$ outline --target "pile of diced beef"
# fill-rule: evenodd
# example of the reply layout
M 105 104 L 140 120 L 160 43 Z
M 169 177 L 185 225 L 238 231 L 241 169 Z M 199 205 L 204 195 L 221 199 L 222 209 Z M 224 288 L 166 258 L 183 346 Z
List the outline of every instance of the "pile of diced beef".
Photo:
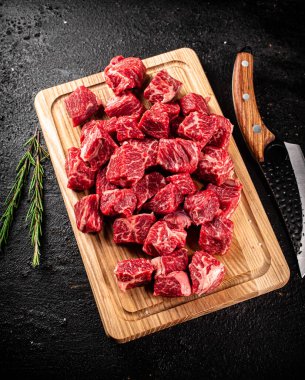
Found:
M 188 296 L 192 294 L 202 295 L 212 292 L 223 280 L 225 273 L 224 265 L 213 256 L 224 255 L 229 249 L 233 233 L 233 223 L 230 219 L 240 200 L 242 185 L 234 175 L 233 163 L 227 151 L 233 127 L 229 120 L 222 116 L 209 113 L 208 100 L 198 94 L 190 93 L 178 99 L 182 83 L 169 75 L 167 71 L 161 70 L 154 76 L 144 90 L 144 97 L 151 106 L 147 110 L 138 97 L 144 86 L 147 70 L 139 58 L 117 56 L 112 59 L 104 72 L 106 82 L 115 94 L 105 105 L 86 87 L 80 86 L 65 99 L 66 108 L 74 126 L 81 126 L 80 147 L 69 148 L 66 160 L 67 187 L 75 191 L 90 190 L 90 195 L 85 196 L 74 206 L 77 228 L 84 233 L 96 233 L 102 231 L 104 219 L 113 224 L 113 239 L 116 244 L 142 244 L 143 258 L 130 259 L 119 262 L 114 271 L 119 288 L 124 291 L 153 282 L 155 296 Z M 187 231 L 191 228 L 200 228 L 198 244 L 200 248 L 190 258 L 186 247 Z M 107 118 L 99 120 L 103 108 Z

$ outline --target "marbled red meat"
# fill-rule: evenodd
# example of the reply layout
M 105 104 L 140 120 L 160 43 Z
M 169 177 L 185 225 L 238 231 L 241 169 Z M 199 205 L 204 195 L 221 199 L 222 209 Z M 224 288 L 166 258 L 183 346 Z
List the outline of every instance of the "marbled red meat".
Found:
M 209 145 L 217 147 L 226 149 L 228 148 L 233 129 L 233 125 L 231 124 L 230 120 L 226 118 L 221 115 L 217 115 L 213 114 L 211 115 L 210 116 L 211 124 L 216 126 L 215 127 L 215 132 L 209 142 Z
M 156 221 L 156 218 L 153 213 L 149 214 L 143 214 L 133 215 L 127 218 L 117 218 L 113 224 L 113 238 L 114 242 L 118 244 L 123 243 L 131 243 L 144 244 L 146 238 L 150 228 Z
M 179 192 L 183 195 L 187 195 L 194 194 L 197 190 L 197 188 L 192 178 L 189 173 L 180 173 L 182 174 L 178 174 L 170 176 L 166 178 L 166 181 L 174 184 L 179 188 Z
M 139 123 L 139 128 L 147 135 L 158 139 L 163 138 L 167 138 L 169 135 L 169 118 L 166 112 L 161 113 L 157 111 L 153 110 L 147 110 L 143 115 Z
M 201 113 L 197 112 L 192 112 L 186 116 L 182 123 L 178 126 L 178 134 L 183 137 L 189 139 L 193 140 L 197 142 L 201 149 L 208 144 L 216 130 L 216 124 L 211 122 L 210 117 L 206 114 Z
M 232 221 L 226 218 L 218 217 L 213 220 L 213 221 L 202 224 L 200 232 L 199 241 L 199 245 L 201 249 L 210 254 L 223 255 L 227 252 L 230 247 L 233 235 L 233 228 L 234 226 Z
M 138 125 L 137 119 L 132 116 L 123 116 L 118 118 L 116 124 L 117 140 L 120 142 L 131 139 L 144 139 L 145 137 L 143 133 L 140 129 Z
M 100 197 L 96 194 L 92 194 L 84 197 L 75 204 L 74 207 L 75 216 L 77 227 L 79 230 L 85 233 L 100 232 L 103 226 L 103 220 L 99 210 L 99 201 Z
M 151 281 L 154 268 L 150 261 L 146 259 L 142 258 L 133 259 L 125 260 L 118 262 L 114 270 L 114 272 L 117 282 L 119 288 L 124 292 L 129 289 L 145 285 Z
M 208 146 L 204 150 L 201 158 L 198 164 L 197 174 L 200 179 L 206 182 L 210 182 L 214 184 L 219 186 L 223 184 L 226 180 L 232 178 L 234 171 L 234 166 L 232 161 L 228 153 L 225 149 Z
M 141 59 L 133 57 L 124 58 L 123 56 L 117 56 L 112 58 L 109 64 L 105 69 L 104 74 L 106 82 L 116 95 L 120 95 L 124 91 L 135 88 L 140 88 L 142 87 L 144 76 L 145 78 L 146 69 Z
M 162 214 L 162 215 L 171 213 L 177 210 L 179 206 L 184 200 L 184 196 L 180 192 L 178 187 L 174 183 L 169 183 L 158 191 L 154 197 L 149 201 L 146 207 L 151 210 L 158 214 Z
M 147 174 L 141 179 L 133 186 L 133 190 L 137 198 L 137 209 L 141 209 L 141 208 L 145 202 L 154 196 L 160 189 L 166 185 L 166 181 L 162 174 L 161 174 L 157 172 L 153 172 L 148 174 Z
M 113 190 L 117 188 L 117 186 L 110 183 L 108 181 L 106 177 L 106 173 L 107 167 L 103 167 L 98 170 L 96 177 L 96 181 L 95 186 L 96 190 L 95 192 L 101 196 L 102 195 L 104 191 L 111 190 Z
M 134 147 L 135 147 L 142 152 L 147 152 L 144 156 L 145 165 L 145 169 L 146 169 L 152 166 L 156 166 L 157 164 L 157 157 L 159 142 L 159 140 L 151 139 L 147 138 L 143 140 L 134 140 L 132 139 L 128 141 L 128 144 Z
M 192 223 L 191 219 L 190 218 L 186 213 L 184 210 L 178 210 L 174 212 L 169 214 L 168 214 L 163 217 L 163 220 L 167 222 L 167 223 L 171 228 L 186 229 L 190 227 Z
M 143 251 L 149 255 L 153 256 L 157 256 L 170 255 L 174 250 L 185 247 L 187 232 L 183 229 L 172 228 L 164 221 L 158 221 L 151 227 L 147 236 L 143 247 Z
M 175 102 L 167 103 L 165 104 L 163 103 L 158 102 L 154 104 L 153 105 L 150 109 L 151 111 L 159 113 L 165 113 L 168 115 L 169 119 L 170 122 L 177 118 L 178 117 L 180 112 L 180 108 L 179 103 Z
M 97 112 L 102 106 L 102 102 L 98 99 L 94 93 L 84 86 L 80 86 L 74 91 L 66 98 L 64 100 L 67 112 L 72 120 L 74 128 L 87 120 Z
M 166 256 L 162 256 L 156 257 L 155 258 L 151 260 L 151 262 L 155 268 L 155 276 L 164 275 L 166 275 L 172 272 L 177 271 L 185 271 L 188 265 L 188 254 L 186 248 L 181 248 L 183 249 L 176 250 L 170 255 Z
M 84 161 L 89 162 L 90 166 L 93 170 L 97 170 L 108 161 L 115 150 L 117 146 L 110 136 L 106 131 L 104 127 L 105 122 L 101 120 L 92 120 L 84 126 L 85 130 L 82 130 L 81 139 L 81 157 Z
M 136 146 L 131 144 L 128 142 L 124 142 L 123 145 L 118 148 L 111 157 L 107 168 L 106 177 L 109 182 L 115 185 L 123 187 L 130 187 L 132 186 L 143 177 L 145 168 L 145 159 L 147 152 L 143 151 Z
M 191 173 L 195 171 L 197 167 L 199 158 L 199 151 L 198 147 L 196 143 L 192 141 L 186 140 L 179 138 L 174 139 L 160 139 L 158 152 L 157 159 L 157 163 L 167 170 L 173 173 Z
M 218 197 L 216 193 L 212 190 L 203 190 L 196 193 L 192 195 L 190 195 L 185 198 L 184 207 L 185 211 L 188 213 L 195 225 L 199 225 L 208 221 L 212 221 L 215 217 L 221 214 L 220 205 Z
M 189 266 L 190 273 L 192 285 L 192 293 L 199 295 L 211 293 L 214 290 L 221 284 L 224 278 L 225 274 L 225 266 L 212 256 L 207 253 L 203 251 L 198 251 L 193 254 L 192 260 Z
M 139 119 L 141 115 L 144 111 L 144 107 L 136 96 L 132 92 L 128 92 L 118 96 L 114 96 L 108 100 L 105 109 L 105 113 L 110 117 L 131 116 L 131 115 Z
M 130 217 L 133 213 L 136 207 L 137 199 L 134 193 L 131 189 L 115 189 L 113 190 L 108 190 L 103 192 L 100 201 L 100 206 L 101 212 L 105 215 L 111 216 L 115 216 L 119 215 L 121 216 Z
M 222 210 L 222 216 L 228 218 L 233 214 L 239 203 L 241 197 L 242 185 L 238 179 L 232 179 L 228 180 L 220 186 L 217 186 L 212 184 L 208 184 L 207 189 L 210 189 L 217 193 L 220 203 L 220 207 Z
M 188 257 L 185 247 L 188 228 L 193 224 L 201 225 L 199 243 L 203 251 L 196 252 L 189 267 L 193 284 L 193 292 L 199 295 L 213 291 L 221 282 L 224 276 L 224 266 L 208 254 L 224 254 L 229 248 L 233 234 L 233 224 L 229 219 L 239 203 L 242 187 L 239 181 L 234 179 L 233 164 L 227 150 L 233 127 L 229 120 L 220 115 L 209 114 L 208 99 L 191 92 L 174 102 L 182 83 L 169 75 L 166 70 L 162 70 L 153 77 L 144 92 L 144 97 L 154 104 L 147 110 L 132 90 L 142 88 L 146 70 L 140 58 L 117 56 L 111 60 L 104 73 L 106 82 L 116 95 L 107 101 L 105 111 L 109 120 L 92 120 L 83 126 L 80 137 L 81 149 L 69 148 L 65 167 L 68 178 L 68 187 L 78 191 L 89 189 L 95 185 L 96 194 L 85 197 L 75 205 L 76 222 L 79 229 L 84 232 L 99 232 L 102 228 L 104 215 L 118 217 L 113 224 L 113 239 L 118 244 L 143 244 L 143 252 L 156 257 L 152 261 L 141 259 L 124 260 L 116 265 L 115 273 L 118 285 L 123 290 L 149 283 L 155 270 L 154 295 L 171 296 L 190 296 L 191 286 L 187 273 Z M 101 101 L 87 87 L 81 86 L 65 100 L 67 110 L 75 126 L 83 123 L 95 115 L 95 119 L 104 118 L 97 112 L 102 109 Z M 198 190 L 201 186 L 191 178 L 192 173 L 205 183 L 205 190 Z M 137 214 L 141 209 L 154 212 Z
M 96 172 L 90 168 L 89 164 L 83 161 L 80 156 L 80 148 L 73 147 L 68 149 L 65 165 L 65 168 L 68 180 L 67 187 L 73 190 L 77 191 L 81 191 L 89 189 L 94 186 L 95 180 Z
M 223 264 L 214 257 L 203 251 L 198 251 L 193 254 L 192 260 L 189 266 L 190 276 L 191 274 L 192 289 L 192 293 L 201 296 L 202 294 L 206 294 L 210 293 L 217 288 L 222 282 L 224 278 L 225 274 L 225 268 Z
M 176 271 L 170 273 L 166 275 L 160 275 L 155 278 L 154 289 L 154 296 L 172 297 L 187 296 L 191 296 L 191 287 L 189 279 L 187 273 L 182 271 Z
M 166 103 L 170 102 L 177 94 L 182 85 L 182 83 L 169 75 L 167 71 L 161 70 L 154 76 L 148 86 L 144 92 L 144 97 L 153 103 L 159 102 Z
M 199 112 L 203 114 L 209 114 L 208 103 L 207 99 L 209 100 L 209 98 L 203 98 L 201 95 L 193 93 L 188 93 L 180 99 L 180 103 L 181 109 L 183 114 L 186 115 L 190 114 L 192 112 Z

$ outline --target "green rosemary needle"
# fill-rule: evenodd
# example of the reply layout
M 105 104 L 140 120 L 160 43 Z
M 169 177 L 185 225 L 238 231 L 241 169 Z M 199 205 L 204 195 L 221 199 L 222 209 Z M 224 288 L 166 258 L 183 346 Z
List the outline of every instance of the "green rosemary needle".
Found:
M 31 165 L 36 164 L 33 155 L 33 151 L 36 139 L 36 133 L 23 145 L 29 147 L 25 153 L 20 160 L 17 166 L 16 171 L 17 172 L 14 183 L 5 201 L 5 210 L 2 215 L 0 219 L 0 248 L 3 248 L 7 242 L 11 225 L 13 221 L 14 216 L 14 212 L 18 207 L 20 202 L 21 194 L 30 170 Z

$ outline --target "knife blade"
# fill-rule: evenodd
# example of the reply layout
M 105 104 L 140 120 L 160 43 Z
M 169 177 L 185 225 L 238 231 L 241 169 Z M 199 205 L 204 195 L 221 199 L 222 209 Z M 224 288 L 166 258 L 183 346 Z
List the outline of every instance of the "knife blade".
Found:
M 237 121 L 242 134 L 253 156 L 258 163 L 262 171 L 273 194 L 284 221 L 297 257 L 301 276 L 305 277 L 305 219 L 304 215 L 305 203 L 305 161 L 300 145 L 282 141 L 267 128 L 262 119 L 258 110 L 255 95 L 253 81 L 253 55 L 250 47 L 244 47 L 237 55 L 234 66 L 232 81 L 232 91 L 234 107 Z

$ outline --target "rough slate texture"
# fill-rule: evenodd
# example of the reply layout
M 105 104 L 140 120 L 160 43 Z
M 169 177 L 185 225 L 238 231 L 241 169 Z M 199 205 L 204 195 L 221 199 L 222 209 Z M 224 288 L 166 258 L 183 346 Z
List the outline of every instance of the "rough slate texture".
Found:
M 263 375 L 286 376 L 305 371 L 305 280 L 301 280 L 290 242 L 267 189 L 261 179 L 260 174 L 235 129 L 235 136 L 283 249 L 291 270 L 291 279 L 286 287 L 280 290 L 124 345 L 118 345 L 105 336 L 51 164 L 47 164 L 43 253 L 40 269 L 32 270 L 30 264 L 32 251 L 25 226 L 26 199 L 17 213 L 7 248 L 0 255 L 0 374 L 21 374 L 25 377 L 59 377 L 126 379 L 184 379 L 225 377 L 229 379 L 254 378 L 259 373 Z M 39 90 L 94 73 L 106 66 L 111 57 L 119 54 L 147 57 L 185 46 L 193 48 L 198 54 L 225 115 L 235 123 L 231 95 L 231 75 L 236 52 L 246 44 L 252 45 L 255 55 L 255 81 L 258 104 L 268 126 L 285 138 L 305 145 L 304 52 L 304 13 L 301 9 L 301 2 L 289 1 L 257 2 L 256 6 L 240 0 L 229 7 L 219 1 L 200 5 L 199 1 L 154 2 L 118 1 L 48 1 L 8 1 L 0 5 L 1 78 L 0 156 L 1 212 L 4 198 L 14 177 L 14 168 L 21 153 L 21 146 L 38 123 L 33 106 L 34 96 Z

